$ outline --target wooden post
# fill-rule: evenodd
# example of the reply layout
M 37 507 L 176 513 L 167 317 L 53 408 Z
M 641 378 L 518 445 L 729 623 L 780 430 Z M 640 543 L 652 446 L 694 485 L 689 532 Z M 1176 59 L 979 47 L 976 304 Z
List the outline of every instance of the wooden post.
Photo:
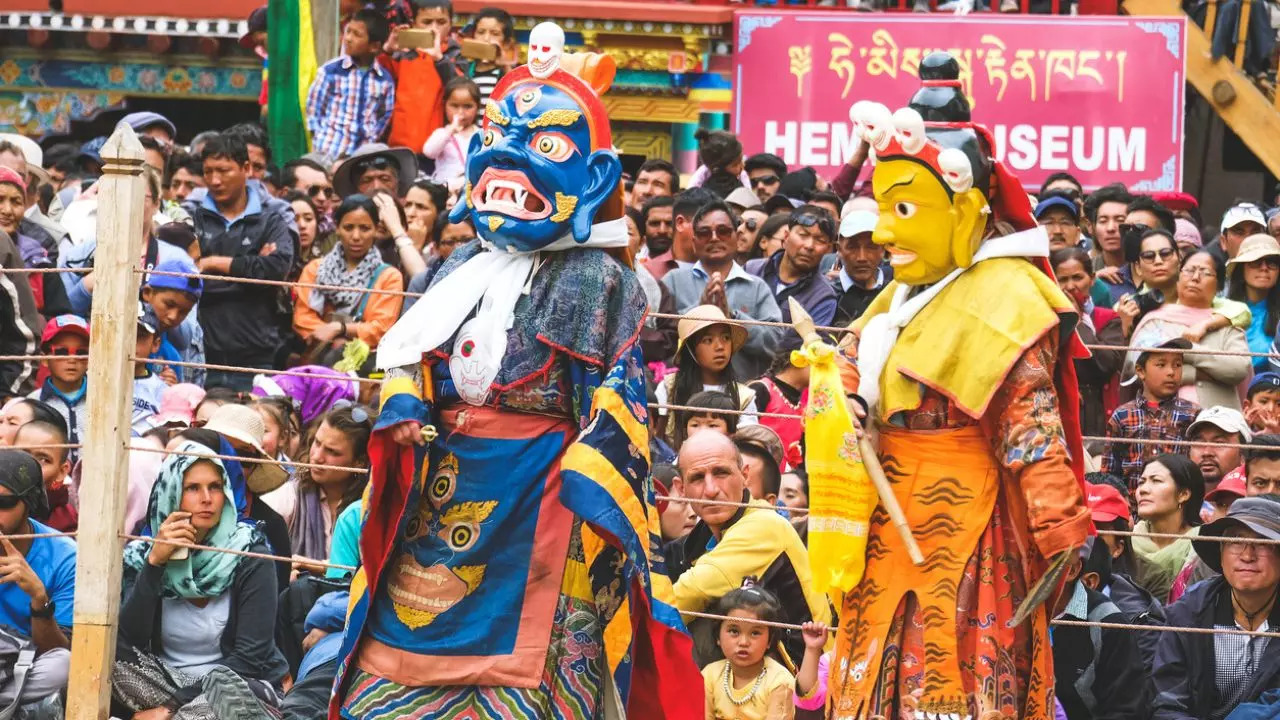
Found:
M 135 352 L 140 260 L 144 225 L 143 204 L 147 192 L 143 176 L 144 150 L 133 130 L 121 123 L 102 148 L 103 174 L 98 183 L 97 240 L 88 379 L 88 418 L 83 449 L 84 477 L 80 491 L 82 512 L 79 525 L 75 607 L 67 717 L 71 720 L 106 720 L 108 713 L 121 591 L 123 542 L 121 538 L 128 482 L 127 459 L 132 410 L 133 356 Z

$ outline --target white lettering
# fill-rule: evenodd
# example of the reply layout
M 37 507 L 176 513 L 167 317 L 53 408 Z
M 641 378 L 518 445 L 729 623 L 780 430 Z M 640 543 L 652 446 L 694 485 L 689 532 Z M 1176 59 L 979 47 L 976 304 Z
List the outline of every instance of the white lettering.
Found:
M 1105 129 L 1101 127 L 1086 128 L 1077 126 L 1072 129 L 1072 162 L 1077 169 L 1084 171 L 1095 171 L 1101 166 L 1104 156 L 1104 137 Z M 1086 146 L 1085 133 L 1091 130 L 1091 141 L 1090 146 L 1093 151 L 1087 154 L 1084 151 Z
M 833 123 L 831 127 L 831 147 L 829 165 L 836 167 L 844 165 L 851 158 L 856 147 L 858 138 L 852 125 L 847 123 Z
M 1141 172 L 1145 170 L 1145 161 L 1146 133 L 1145 128 L 1132 128 L 1126 141 L 1124 128 L 1113 127 L 1108 129 L 1108 170 L 1115 171 L 1130 171 Z
M 1055 126 L 1043 126 L 1041 132 L 1040 167 L 1045 170 L 1064 170 L 1068 169 L 1067 152 L 1068 147 L 1067 143 L 1068 130 L 1066 126 Z
M 1027 125 L 1018 125 L 1013 127 L 1009 139 L 1010 151 L 1008 157 L 1009 164 L 1016 170 L 1026 170 L 1034 168 L 1037 164 L 1038 158 L 1038 150 L 1035 143 L 1036 137 L 1036 131 L 1034 127 Z
M 778 129 L 779 124 L 775 121 L 767 121 L 765 125 L 765 146 L 764 151 L 778 155 L 789 165 L 796 163 L 796 142 L 797 123 L 792 121 L 782 123 L 783 132 L 779 136 Z
M 830 124 L 816 121 L 805 121 L 800 124 L 800 164 L 806 166 L 822 165 L 828 160 L 827 145 L 827 135 L 830 130 Z

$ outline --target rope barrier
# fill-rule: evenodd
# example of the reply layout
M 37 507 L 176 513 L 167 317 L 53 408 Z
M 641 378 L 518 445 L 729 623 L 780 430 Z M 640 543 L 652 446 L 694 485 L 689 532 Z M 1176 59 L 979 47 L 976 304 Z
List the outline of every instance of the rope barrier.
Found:
M 288 376 L 339 380 L 339 379 L 356 383 L 373 384 L 381 384 L 383 380 L 375 378 L 348 377 L 340 378 L 299 371 L 249 368 L 237 366 L 167 360 L 156 358 L 146 358 L 145 363 L 181 367 L 200 368 L 230 372 L 236 372 L 250 374 L 260 374 L 272 376 Z M 130 359 L 136 362 L 140 360 L 135 357 Z
M 345 571 L 353 572 L 358 568 L 307 558 L 295 558 L 196 544 L 151 537 L 120 533 L 119 537 L 131 541 L 136 541 L 165 544 L 194 550 L 209 551 L 291 564 L 298 563 L 319 567 L 339 569 Z
M 270 458 L 265 458 L 234 456 L 210 453 L 169 450 L 162 448 L 130 447 L 125 449 L 160 454 L 169 454 L 202 458 L 216 458 L 222 460 L 231 460 L 243 463 L 270 465 L 288 466 L 311 469 L 316 468 L 337 470 L 357 474 L 365 474 L 369 472 L 367 468 L 338 466 L 302 462 L 286 461 Z

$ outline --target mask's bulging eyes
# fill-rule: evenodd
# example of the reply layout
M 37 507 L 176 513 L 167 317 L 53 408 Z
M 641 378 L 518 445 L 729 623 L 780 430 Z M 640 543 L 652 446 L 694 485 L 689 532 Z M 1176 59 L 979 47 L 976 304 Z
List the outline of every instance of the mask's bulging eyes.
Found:
M 917 208 L 915 204 L 903 201 L 900 201 L 894 204 L 894 211 L 901 219 L 910 219 L 915 213 Z
M 534 136 L 530 142 L 530 147 L 537 153 L 554 162 L 561 162 L 568 159 L 576 150 L 576 145 L 568 138 L 559 132 L 541 132 Z

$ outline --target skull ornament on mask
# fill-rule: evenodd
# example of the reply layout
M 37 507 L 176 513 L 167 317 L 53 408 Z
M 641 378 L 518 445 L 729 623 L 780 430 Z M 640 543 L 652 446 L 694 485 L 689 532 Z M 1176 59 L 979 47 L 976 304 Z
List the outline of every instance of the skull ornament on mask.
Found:
M 565 42 L 564 32 L 557 24 L 550 22 L 544 22 L 535 26 L 531 31 L 529 38 L 528 65 L 531 75 L 536 78 L 544 79 L 550 76 L 560 66 L 560 57 L 563 51 Z

